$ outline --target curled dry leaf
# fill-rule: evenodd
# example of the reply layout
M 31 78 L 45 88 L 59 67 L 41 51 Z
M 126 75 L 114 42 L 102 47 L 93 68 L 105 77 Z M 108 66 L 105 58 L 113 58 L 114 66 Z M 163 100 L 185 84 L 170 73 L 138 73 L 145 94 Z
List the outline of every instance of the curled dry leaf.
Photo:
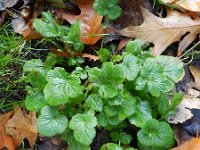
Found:
M 101 26 L 102 19 L 103 17 L 97 14 L 93 7 L 94 0 L 74 0 L 74 1 L 79 7 L 81 11 L 81 14 L 77 16 L 69 14 L 64 13 L 60 13 L 64 19 L 71 23 L 72 24 L 76 22 L 79 18 L 81 25 L 81 35 L 80 40 L 84 43 L 90 45 L 91 45 L 95 44 L 98 40 L 102 38 L 102 37 L 103 36 L 98 34 L 103 34 L 103 30 Z
M 31 112 L 28 114 L 27 114 L 24 112 L 18 107 L 17 106 L 14 110 L 14 113 L 11 119 L 7 122 L 6 126 L 6 130 L 8 134 L 12 136 L 12 137 L 15 141 L 16 145 L 20 145 L 22 141 L 26 138 L 28 141 L 31 147 L 33 147 L 36 141 L 37 135 L 36 118 L 36 112 Z
M 181 7 L 187 10 L 196 12 L 200 12 L 200 0 L 161 0 L 162 2 L 170 4 L 174 4 L 179 7 Z
M 179 48 L 178 49 L 183 51 L 184 49 L 188 47 L 190 43 L 194 40 L 200 31 L 200 19 L 193 20 L 187 14 L 183 14 L 175 10 L 168 10 L 167 13 L 167 17 L 165 18 L 161 18 L 154 15 L 144 8 L 141 8 L 143 14 L 144 20 L 143 24 L 139 26 L 129 26 L 126 28 L 117 31 L 119 34 L 128 37 L 132 37 L 139 38 L 152 43 L 154 44 L 153 52 L 151 52 L 155 55 L 158 55 L 162 53 L 169 45 L 175 42 L 180 40 L 182 36 L 189 32 L 183 39 L 179 44 Z
M 5 129 L 5 125 L 11 116 L 12 116 L 13 112 L 9 112 L 9 113 L 2 115 L 0 115 L 0 149 L 2 149 L 6 147 L 8 150 L 15 150 L 16 146 L 14 143 L 13 139 L 6 133 Z
M 193 114 L 191 113 L 190 109 L 200 109 L 200 100 L 198 97 L 197 99 L 199 92 L 195 90 L 187 90 L 190 91 L 189 95 L 185 95 L 183 99 L 179 105 L 177 106 L 175 115 L 172 115 L 168 116 L 168 122 L 172 123 L 173 124 L 182 123 L 192 118 Z
M 199 150 L 200 148 L 200 139 L 196 138 L 193 138 L 191 139 L 179 146 L 172 149 L 170 150 Z
M 193 87 L 199 90 L 200 90 L 200 70 L 196 67 L 192 65 L 190 65 L 189 68 L 194 78 L 194 80 Z

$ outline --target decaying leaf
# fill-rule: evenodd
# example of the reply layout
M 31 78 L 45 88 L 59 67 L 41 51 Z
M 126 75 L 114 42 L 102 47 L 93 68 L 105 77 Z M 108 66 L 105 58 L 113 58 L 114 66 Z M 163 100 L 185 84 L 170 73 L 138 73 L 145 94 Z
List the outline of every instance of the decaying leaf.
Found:
M 81 11 L 81 14 L 77 16 L 71 15 L 72 14 L 61 13 L 62 17 L 66 20 L 72 24 L 76 22 L 79 18 L 81 26 L 81 35 L 80 39 L 82 42 L 86 44 L 91 45 L 95 44 L 98 40 L 102 38 L 102 35 L 97 35 L 99 34 L 103 34 L 103 30 L 101 26 L 102 19 L 103 17 L 98 15 L 94 9 L 93 6 L 94 0 L 89 0 L 85 1 L 81 0 L 74 0 L 74 1 L 79 7 Z
M 190 65 L 189 68 L 194 78 L 194 80 L 193 87 L 199 90 L 200 90 L 200 70 L 196 67 L 192 65 Z
M 5 9 L 13 6 L 20 0 L 0 0 L 0 5 L 1 3 L 0 7 L 0 11 L 5 10 Z
M 168 116 L 168 122 L 172 123 L 173 124 L 181 123 L 185 122 L 185 121 L 190 119 L 193 115 L 190 110 L 191 109 L 200 109 L 200 99 L 196 97 L 200 96 L 196 94 L 200 92 L 198 92 L 195 90 L 190 90 L 190 91 L 189 95 L 185 95 L 183 99 L 176 109 L 176 113 L 177 114 Z
M 200 148 L 200 140 L 197 138 L 194 138 L 190 139 L 190 140 L 175 148 L 171 149 L 172 150 L 199 150 Z
M 143 22 L 143 17 L 139 6 L 141 6 L 149 10 L 153 9 L 152 8 L 149 0 L 119 0 L 119 5 L 122 9 L 123 10 L 121 16 L 115 20 L 113 21 L 112 21 L 114 28 L 117 28 L 122 29 L 128 26 L 128 25 L 132 25 L 137 26 L 142 24 Z
M 175 5 L 178 7 L 181 7 L 187 10 L 196 12 L 200 12 L 200 0 L 161 0 L 162 2 Z
M 173 124 L 174 133 L 174 137 L 177 143 L 177 145 L 180 145 L 184 143 L 194 137 L 194 136 L 189 134 L 184 128 L 183 124 L 175 124 L 174 126 Z
M 168 10 L 167 13 L 168 14 L 166 18 L 163 18 L 157 17 L 148 11 L 144 8 L 141 8 L 143 14 L 144 20 L 143 24 L 139 26 L 128 26 L 128 27 L 118 31 L 117 32 L 121 35 L 128 37 L 133 37 L 142 39 L 146 41 L 151 42 L 154 44 L 153 52 L 151 52 L 155 55 L 158 55 L 162 53 L 169 45 L 175 42 L 180 40 L 182 36 L 189 32 L 183 39 L 179 44 L 179 50 L 183 50 L 194 40 L 196 36 L 200 31 L 200 19 L 192 20 L 187 14 L 183 14 L 175 10 Z
M 37 136 L 36 119 L 36 112 L 31 112 L 28 114 L 27 114 L 24 112 L 18 107 L 17 106 L 14 110 L 14 113 L 11 119 L 7 122 L 6 126 L 6 130 L 8 134 L 12 136 L 12 137 L 15 141 L 17 145 L 20 145 L 22 141 L 26 138 L 29 142 L 30 146 L 33 147 L 36 141 Z
M 13 112 L 10 112 L 4 115 L 0 115 L 0 149 L 2 149 L 6 147 L 7 149 L 11 150 L 15 150 L 16 147 L 12 138 L 6 133 L 5 129 L 5 125 L 11 116 L 12 116 Z

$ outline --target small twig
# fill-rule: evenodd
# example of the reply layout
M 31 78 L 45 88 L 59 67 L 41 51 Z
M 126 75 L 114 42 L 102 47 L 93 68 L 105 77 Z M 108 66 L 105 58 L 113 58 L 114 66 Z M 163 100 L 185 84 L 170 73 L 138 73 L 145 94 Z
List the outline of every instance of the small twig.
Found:
M 197 42 L 197 43 L 188 50 L 183 54 L 177 58 L 181 58 L 190 52 L 196 47 L 200 44 L 200 41 Z

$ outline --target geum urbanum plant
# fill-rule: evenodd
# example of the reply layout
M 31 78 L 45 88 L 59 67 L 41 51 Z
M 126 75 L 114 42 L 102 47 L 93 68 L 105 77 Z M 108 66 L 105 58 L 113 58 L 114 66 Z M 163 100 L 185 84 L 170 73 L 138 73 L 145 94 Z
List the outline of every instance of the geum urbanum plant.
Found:
M 56 135 L 60 135 L 62 139 L 67 141 L 69 145 L 69 149 L 75 150 L 79 149 L 83 150 L 87 150 L 95 137 L 97 128 L 100 130 L 104 128 L 108 130 L 112 140 L 108 143 L 102 146 L 100 150 L 123 149 L 123 146 L 131 143 L 133 136 L 124 131 L 128 124 L 138 128 L 137 136 L 139 149 L 152 149 L 157 150 L 168 149 L 174 145 L 173 130 L 166 121 L 168 116 L 175 113 L 175 109 L 182 99 L 182 95 L 172 91 L 176 82 L 182 79 L 184 74 L 183 63 L 177 58 L 169 56 L 152 56 L 149 51 L 143 50 L 144 41 L 137 39 L 127 44 L 122 56 L 109 54 L 109 50 L 102 48 L 99 54 L 103 65 L 92 68 L 86 67 L 85 68 L 77 67 L 71 72 L 67 72 L 64 68 L 58 67 L 54 67 L 55 64 L 49 64 L 49 57 L 44 64 L 40 59 L 34 59 L 29 61 L 24 64 L 23 70 L 27 77 L 27 96 L 24 104 L 29 111 L 38 111 L 37 126 L 38 131 L 41 135 L 50 137 Z M 129 150 L 134 149 L 130 147 L 125 149 Z M 104 50 L 107 55 L 102 55 Z

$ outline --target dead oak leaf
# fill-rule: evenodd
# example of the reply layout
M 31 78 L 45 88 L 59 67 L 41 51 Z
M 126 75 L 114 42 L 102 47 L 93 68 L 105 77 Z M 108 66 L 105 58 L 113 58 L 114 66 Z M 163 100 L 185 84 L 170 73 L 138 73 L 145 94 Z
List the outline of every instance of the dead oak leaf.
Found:
M 60 13 L 62 17 L 70 23 L 72 24 L 76 22 L 79 18 L 81 26 L 81 35 L 80 40 L 84 43 L 90 45 L 91 45 L 95 44 L 98 40 L 102 38 L 102 37 L 103 36 L 98 34 L 103 34 L 103 30 L 101 26 L 102 19 L 103 17 L 97 14 L 93 7 L 94 0 L 74 0 L 74 4 L 75 2 L 79 7 L 81 11 L 81 14 L 77 16 L 69 14 L 64 13 Z
M 172 4 L 176 4 L 174 5 L 179 6 L 187 10 L 196 12 L 200 12 L 200 0 L 161 0 L 162 2 Z
M 153 52 L 151 52 L 155 55 L 158 55 L 162 53 L 169 45 L 177 41 L 180 41 L 179 45 L 178 50 L 182 50 L 186 49 L 189 45 L 196 37 L 199 32 L 200 34 L 200 19 L 192 20 L 187 14 L 183 14 L 175 10 L 168 10 L 167 13 L 167 17 L 165 18 L 161 18 L 154 15 L 144 8 L 141 7 L 142 12 L 144 19 L 144 21 L 142 25 L 138 26 L 129 26 L 126 28 L 117 31 L 119 34 L 128 37 L 132 37 L 139 38 L 152 43 L 154 44 Z M 183 39 L 181 42 L 180 40 L 182 36 L 186 34 L 187 33 L 188 33 Z
M 17 145 L 20 145 L 22 141 L 26 138 L 28 141 L 31 147 L 33 147 L 36 141 L 37 135 L 36 118 L 36 112 L 31 112 L 28 114 L 27 114 L 18 107 L 17 106 L 14 110 L 14 113 L 11 119 L 7 122 L 6 126 L 6 130 L 8 134 L 10 134 L 15 141 Z
M 193 87 L 199 90 L 200 90 L 200 70 L 196 67 L 192 65 L 190 65 L 189 68 L 194 78 L 194 80 Z
M 1 115 L 0 116 L 0 149 L 2 149 L 6 147 L 7 149 L 11 150 L 15 150 L 16 146 L 14 143 L 13 139 L 6 133 L 5 129 L 5 125 L 11 116 L 12 116 L 13 112 L 9 112 L 9 113 Z
M 200 99 L 198 97 L 200 93 L 197 91 L 193 89 L 189 89 L 188 91 L 189 91 L 188 95 L 185 95 L 183 98 L 183 99 L 179 105 L 177 106 L 175 114 L 169 115 L 167 119 L 169 123 L 175 124 L 182 123 L 192 118 L 193 116 L 192 111 L 191 113 L 191 109 L 200 109 Z

